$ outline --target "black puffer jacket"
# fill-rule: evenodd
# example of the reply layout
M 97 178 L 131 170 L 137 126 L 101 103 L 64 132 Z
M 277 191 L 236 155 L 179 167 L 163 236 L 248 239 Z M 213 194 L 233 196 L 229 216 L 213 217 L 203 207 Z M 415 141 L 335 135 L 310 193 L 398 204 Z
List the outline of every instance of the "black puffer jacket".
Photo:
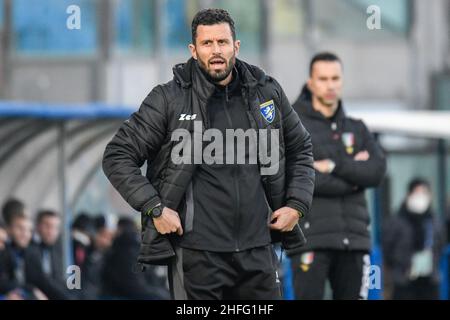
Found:
M 313 144 L 315 160 L 331 159 L 335 162 L 336 166 L 332 174 L 324 174 L 316 171 L 316 178 L 313 204 L 309 215 L 300 221 L 309 243 L 301 249 L 305 251 L 321 249 L 356 250 L 370 250 L 371 242 L 369 226 L 370 222 L 365 196 L 365 189 L 378 186 L 385 174 L 386 164 L 384 153 L 362 121 L 346 117 L 341 101 L 334 118 L 326 119 L 321 113 L 314 110 L 311 100 L 311 94 L 305 86 L 301 95 L 293 106 L 296 111 L 300 116 L 306 128 L 310 133 Z M 355 161 L 354 157 L 359 151 L 367 150 L 370 155 L 369 161 Z
M 105 150 L 103 162 L 103 170 L 110 181 L 123 197 L 135 210 L 144 212 L 161 202 L 166 206 L 179 212 L 182 222 L 189 206 L 186 202 L 186 194 L 195 170 L 195 164 L 177 164 L 171 161 L 171 150 L 177 142 L 171 140 L 171 135 L 174 130 L 182 128 L 192 133 L 194 129 L 194 121 L 180 121 L 180 115 L 196 115 L 195 119 L 203 122 L 204 129 L 209 129 L 206 104 L 216 87 L 205 79 L 195 60 L 191 59 L 187 63 L 174 66 L 174 79 L 166 84 L 155 87 L 145 100 L 138 111 L 125 121 Z M 252 129 L 280 129 L 279 154 L 279 170 L 273 175 L 261 176 L 266 197 L 271 209 L 275 210 L 287 205 L 306 214 L 309 210 L 311 204 L 314 185 L 314 171 L 312 167 L 312 147 L 309 134 L 304 128 L 298 116 L 293 110 L 279 84 L 261 70 L 237 59 L 236 67 L 241 83 L 243 99 L 249 108 L 248 114 Z M 164 237 L 155 234 L 150 219 L 144 219 L 143 225 L 153 232 L 144 236 L 143 242 L 148 244 L 148 251 L 162 259 L 171 252 L 164 253 L 165 244 Z M 274 99 L 275 111 L 275 119 L 270 123 L 263 118 L 260 109 L 260 104 Z M 140 168 L 146 160 L 148 164 L 146 176 L 141 175 Z M 280 233 L 272 233 L 272 241 L 281 241 Z M 285 238 L 298 233 L 301 229 L 297 228 L 292 232 L 283 234 Z M 287 248 L 297 247 L 299 243 L 291 242 Z M 268 166 L 258 159 L 261 167 Z

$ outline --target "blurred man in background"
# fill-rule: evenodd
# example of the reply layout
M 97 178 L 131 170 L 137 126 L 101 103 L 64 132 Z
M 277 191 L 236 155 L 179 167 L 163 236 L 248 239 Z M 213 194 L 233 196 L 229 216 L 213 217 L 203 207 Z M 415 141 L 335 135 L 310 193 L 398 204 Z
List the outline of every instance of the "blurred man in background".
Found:
M 92 244 L 91 249 L 85 261 L 84 273 L 82 273 L 83 293 L 83 299 L 97 299 L 99 296 L 102 283 L 101 281 L 105 255 L 109 248 L 111 247 L 113 239 L 113 232 L 109 226 L 105 215 L 100 214 L 92 218 L 93 227 Z
M 62 280 L 63 272 L 63 262 L 61 248 L 58 243 L 61 227 L 61 218 L 55 211 L 49 210 L 45 210 L 38 212 L 36 220 L 36 235 L 32 247 L 38 252 L 40 259 L 42 268 L 45 274 L 56 281 L 60 282 Z
M 293 106 L 295 110 L 300 116 L 306 128 L 310 132 L 314 150 L 314 167 L 316 171 L 314 198 L 310 214 L 303 219 L 301 224 L 308 240 L 305 246 L 301 248 L 302 254 L 292 257 L 295 293 L 298 299 L 323 299 L 326 280 L 330 281 L 334 299 L 366 299 L 368 292 L 363 275 L 365 270 L 370 264 L 369 252 L 371 247 L 371 240 L 369 228 L 369 218 L 364 189 L 378 186 L 384 176 L 386 167 L 384 153 L 362 121 L 351 119 L 346 116 L 341 98 L 343 83 L 342 63 L 336 55 L 326 52 L 317 54 L 310 63 L 310 76 L 300 96 Z
M 10 241 L 4 250 L 0 252 L 0 294 L 10 293 L 13 292 L 24 299 L 66 299 L 65 293 L 61 291 L 43 271 L 39 258 L 35 251 L 30 249 L 29 246 L 32 236 L 32 224 L 30 219 L 24 214 L 17 213 L 9 217 L 7 228 Z
M 143 272 L 136 271 L 134 267 L 137 256 L 139 252 L 140 242 L 138 230 L 134 221 L 129 218 L 121 218 L 118 223 L 117 233 L 111 248 L 106 254 L 103 265 L 101 277 L 102 288 L 101 289 L 101 298 L 108 299 L 133 299 L 154 300 L 169 299 L 170 297 L 165 278 L 159 277 L 155 272 L 153 268 L 148 268 Z
M 14 198 L 10 198 L 3 204 L 2 211 L 2 217 L 5 225 L 9 225 L 11 220 L 13 216 L 17 214 L 22 215 L 20 214 L 25 214 L 26 210 L 25 206 L 23 202 L 19 200 Z
M 37 213 L 36 224 L 36 231 L 33 243 L 30 247 L 30 249 L 35 251 L 40 263 L 42 270 L 48 278 L 52 287 L 57 288 L 62 298 L 68 299 L 70 296 L 64 277 L 65 273 L 63 269 L 63 257 L 61 245 L 59 241 L 61 228 L 61 219 L 57 212 L 50 210 L 42 210 Z
M 439 300 L 439 262 L 445 242 L 445 238 L 442 225 L 432 209 L 432 195 L 429 183 L 425 179 L 416 178 L 409 183 L 407 195 L 399 210 L 398 214 L 386 223 L 383 241 L 385 263 L 390 273 L 394 286 L 392 298 L 398 300 Z
M 91 236 L 93 228 L 92 223 L 90 216 L 86 213 L 82 211 L 75 219 L 72 224 L 71 236 L 72 246 L 73 260 L 74 264 L 80 267 L 82 274 L 85 270 L 85 263 L 89 254 L 92 249 L 92 241 Z

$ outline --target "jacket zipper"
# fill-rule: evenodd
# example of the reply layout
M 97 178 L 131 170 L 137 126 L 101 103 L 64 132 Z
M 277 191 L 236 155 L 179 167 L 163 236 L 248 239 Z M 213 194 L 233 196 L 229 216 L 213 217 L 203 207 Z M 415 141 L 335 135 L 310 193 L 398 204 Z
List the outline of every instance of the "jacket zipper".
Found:
M 343 197 L 340 197 L 340 203 L 342 215 L 342 218 L 345 222 L 343 230 L 344 236 L 345 237 L 341 240 L 343 245 L 345 249 L 349 249 L 350 242 L 349 241 L 349 233 L 348 231 L 346 218 L 343 213 L 344 212 L 343 207 L 344 204 Z M 334 119 L 330 125 L 330 128 L 334 137 L 335 135 L 339 135 L 339 139 L 342 139 L 342 133 L 341 126 L 338 126 L 338 123 L 337 118 L 335 121 Z
M 240 218 L 239 213 L 240 203 L 239 186 L 237 178 L 237 164 L 235 163 L 233 167 L 233 180 L 235 191 L 236 200 L 235 209 L 235 224 L 234 222 L 235 228 L 235 251 L 238 252 L 240 251 L 239 244 L 239 230 L 240 232 L 239 223 Z M 228 111 L 228 101 L 229 103 L 228 94 L 228 84 L 225 88 L 225 103 L 224 110 L 231 130 L 233 126 L 232 120 Z

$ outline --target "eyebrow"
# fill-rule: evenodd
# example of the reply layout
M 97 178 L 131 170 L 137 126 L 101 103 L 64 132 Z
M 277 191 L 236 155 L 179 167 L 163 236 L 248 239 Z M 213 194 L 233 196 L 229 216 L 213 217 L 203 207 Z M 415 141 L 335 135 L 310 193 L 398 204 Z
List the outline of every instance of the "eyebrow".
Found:
M 221 38 L 217 39 L 218 42 L 222 41 L 225 42 L 229 42 L 229 39 L 225 38 Z M 210 39 L 205 39 L 201 41 L 200 42 L 200 43 L 204 43 L 210 41 L 212 42 L 214 40 Z

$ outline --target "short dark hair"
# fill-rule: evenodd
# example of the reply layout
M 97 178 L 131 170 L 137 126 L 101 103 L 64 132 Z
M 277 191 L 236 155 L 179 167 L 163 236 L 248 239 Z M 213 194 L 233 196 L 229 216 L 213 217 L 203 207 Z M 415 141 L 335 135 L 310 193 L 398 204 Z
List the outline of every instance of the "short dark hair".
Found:
M 36 222 L 37 226 L 38 225 L 42 222 L 44 218 L 51 217 L 53 217 L 60 218 L 59 214 L 55 211 L 51 210 L 40 210 L 37 215 Z
M 423 178 L 417 177 L 411 180 L 408 185 L 408 194 L 410 194 L 419 186 L 424 186 L 428 189 L 431 190 L 431 186 L 429 182 Z
M 91 218 L 88 213 L 84 212 L 80 212 L 74 220 L 71 226 L 72 229 L 76 229 L 83 232 L 91 232 L 93 228 L 93 222 Z
M 321 52 L 317 54 L 311 59 L 311 60 L 309 68 L 309 72 L 310 76 L 312 75 L 313 67 L 316 62 L 322 61 L 335 62 L 339 62 L 342 66 L 342 62 L 340 59 L 336 54 L 329 52 Z
M 117 228 L 119 231 L 120 232 L 129 231 L 133 231 L 133 232 L 137 231 L 137 227 L 135 221 L 128 217 L 122 217 L 118 220 L 117 224 Z
M 7 224 L 7 227 L 11 227 L 14 224 L 16 220 L 22 220 L 24 219 L 29 220 L 29 216 L 24 212 L 17 212 L 12 215 L 11 215 L 9 220 Z
M 105 216 L 105 215 L 101 214 L 101 213 L 94 217 L 93 218 L 93 223 L 94 231 L 98 232 L 106 228 L 107 226 L 107 220 Z
M 12 221 L 14 216 L 19 215 L 23 215 L 25 211 L 25 206 L 23 202 L 19 200 L 14 198 L 9 198 L 4 204 L 2 208 L 2 214 L 4 221 L 5 225 L 8 226 L 10 225 Z
M 223 23 L 228 23 L 230 27 L 232 34 L 233 40 L 236 40 L 235 24 L 229 13 L 223 9 L 203 9 L 196 14 L 193 19 L 192 24 L 192 43 L 195 44 L 197 33 L 197 29 L 199 25 L 213 25 Z

